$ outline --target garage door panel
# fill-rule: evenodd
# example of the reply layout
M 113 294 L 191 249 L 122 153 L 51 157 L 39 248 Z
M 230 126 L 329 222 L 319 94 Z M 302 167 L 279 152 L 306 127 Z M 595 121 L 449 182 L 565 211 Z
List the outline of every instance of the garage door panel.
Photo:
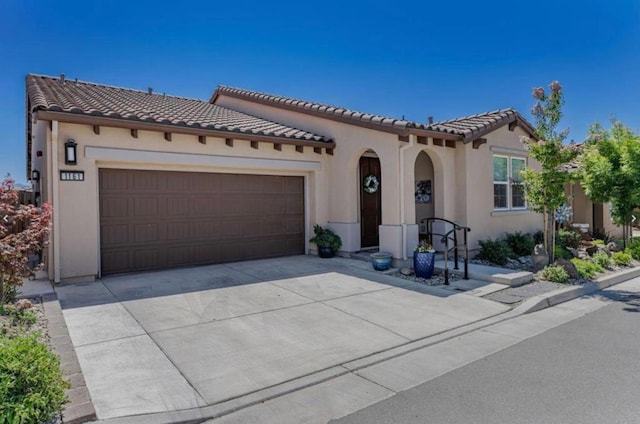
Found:
M 143 224 L 138 224 L 133 226 L 134 230 L 134 236 L 133 240 L 135 243 L 154 242 L 159 242 L 159 225 L 155 223 L 145 223 Z
M 195 264 L 206 264 L 304 253 L 305 240 L 304 211 L 304 181 L 302 177 L 293 177 L 156 171 L 100 169 L 101 258 L 103 274 L 137 271 Z
M 100 204 L 101 202 L 101 215 L 104 217 L 126 217 L 129 215 L 128 208 L 128 199 L 124 198 L 102 198 Z
M 117 250 L 115 251 L 103 251 L 102 256 L 103 269 L 103 273 L 114 273 L 125 272 L 131 269 L 130 256 L 130 250 Z
M 304 214 L 304 202 L 299 199 L 288 196 L 285 200 L 286 209 L 285 213 L 288 214 L 296 215 L 300 214 Z
M 133 252 L 133 265 L 134 269 L 140 270 L 144 270 L 157 268 L 160 263 L 165 261 L 161 261 L 161 257 L 162 257 L 160 248 L 148 248 L 144 249 L 135 249 Z
M 135 198 L 134 201 L 134 216 L 139 217 L 155 217 L 160 215 L 159 204 L 160 203 L 158 198 Z
M 178 222 L 169 222 L 166 224 L 167 238 L 168 241 L 183 241 L 189 240 L 193 238 L 191 228 L 191 224 L 187 221 L 180 221 Z
M 133 173 L 132 184 L 130 190 L 136 191 L 147 192 L 160 191 L 162 183 L 164 179 L 164 173 L 160 172 L 152 172 L 141 172 Z

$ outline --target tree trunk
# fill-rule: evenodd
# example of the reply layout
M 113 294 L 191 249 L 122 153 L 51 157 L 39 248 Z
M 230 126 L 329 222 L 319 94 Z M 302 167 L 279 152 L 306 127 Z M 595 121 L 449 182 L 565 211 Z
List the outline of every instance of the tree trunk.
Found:
M 555 215 L 549 215 L 551 216 L 547 219 L 548 223 L 548 231 L 550 231 L 550 241 L 548 246 L 549 260 L 550 265 L 555 262 L 555 232 L 556 234 L 555 227 Z

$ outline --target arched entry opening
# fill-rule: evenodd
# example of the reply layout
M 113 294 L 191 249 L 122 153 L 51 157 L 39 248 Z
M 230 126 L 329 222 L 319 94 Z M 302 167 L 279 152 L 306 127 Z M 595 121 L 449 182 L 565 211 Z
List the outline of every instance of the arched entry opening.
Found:
M 381 192 L 381 168 L 380 161 L 376 153 L 372 150 L 368 150 L 359 158 L 359 166 L 358 179 L 360 187 L 359 191 L 361 240 L 361 248 L 375 247 L 379 245 L 379 227 L 382 223 Z
M 422 150 L 416 158 L 414 170 L 415 176 L 415 211 L 416 223 L 419 224 L 425 219 L 435 217 L 436 205 L 436 201 L 442 201 L 434 196 L 435 188 L 435 174 L 433 162 L 426 152 Z M 421 224 L 418 231 L 421 235 L 427 232 L 425 228 Z

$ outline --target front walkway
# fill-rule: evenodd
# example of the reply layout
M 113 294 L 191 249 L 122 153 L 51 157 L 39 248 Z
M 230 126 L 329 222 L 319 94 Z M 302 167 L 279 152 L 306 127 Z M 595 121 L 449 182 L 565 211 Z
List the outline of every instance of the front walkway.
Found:
M 98 418 L 103 419 L 196 409 L 206 418 L 206 409 L 223 402 L 240 404 L 260 391 L 277 390 L 284 392 L 347 372 L 342 365 L 505 312 L 507 306 L 471 295 L 427 286 L 376 273 L 365 263 L 341 258 L 321 259 L 311 256 L 292 257 L 111 277 L 94 283 L 58 286 L 56 291 Z M 363 384 L 360 401 L 366 405 L 387 394 L 373 390 L 363 381 L 340 377 L 343 384 Z

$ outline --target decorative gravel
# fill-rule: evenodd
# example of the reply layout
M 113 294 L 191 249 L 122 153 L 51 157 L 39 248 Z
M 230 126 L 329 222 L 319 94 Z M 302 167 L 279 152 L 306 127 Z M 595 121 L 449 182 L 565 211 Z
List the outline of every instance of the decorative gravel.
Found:
M 441 272 L 435 272 L 431 279 L 425 279 L 416 277 L 414 273 L 412 272 L 408 275 L 403 274 L 402 271 L 407 269 L 404 269 L 391 274 L 392 276 L 412 281 L 426 285 L 431 286 L 439 286 L 444 285 L 444 274 Z M 449 277 L 449 281 L 450 283 L 454 281 L 462 279 L 462 274 L 457 273 L 450 270 Z

